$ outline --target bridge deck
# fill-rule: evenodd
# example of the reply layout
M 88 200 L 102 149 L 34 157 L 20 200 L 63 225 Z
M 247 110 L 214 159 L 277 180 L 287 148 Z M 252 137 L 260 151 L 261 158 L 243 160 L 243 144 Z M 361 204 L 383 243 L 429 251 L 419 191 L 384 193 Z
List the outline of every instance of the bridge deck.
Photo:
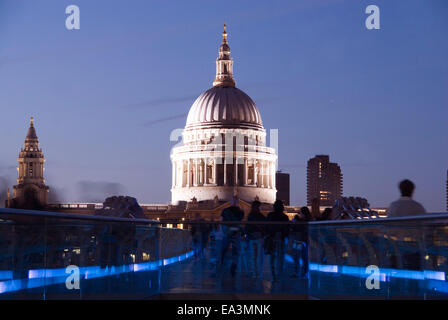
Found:
M 230 262 L 228 258 L 221 268 L 210 262 L 208 251 L 203 258 L 191 258 L 181 262 L 170 265 L 164 268 L 161 281 L 162 285 L 161 292 L 163 292 L 162 298 L 182 298 L 190 299 L 211 298 L 215 297 L 221 299 L 228 297 L 234 299 L 260 298 L 264 297 L 284 299 L 292 298 L 296 299 L 300 298 L 304 299 L 308 298 L 308 289 L 309 285 L 307 279 L 300 279 L 293 276 L 293 264 L 285 262 L 284 271 L 278 282 L 273 282 L 271 278 L 269 259 L 265 255 L 265 260 L 262 278 L 256 278 L 249 275 L 243 269 L 243 263 L 239 263 L 235 277 L 232 277 L 230 270 Z

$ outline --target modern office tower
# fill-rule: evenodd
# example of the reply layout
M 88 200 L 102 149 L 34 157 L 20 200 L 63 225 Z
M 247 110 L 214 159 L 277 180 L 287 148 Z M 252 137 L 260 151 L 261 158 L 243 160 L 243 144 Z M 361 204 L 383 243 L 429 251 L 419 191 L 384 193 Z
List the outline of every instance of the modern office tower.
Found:
M 308 161 L 307 170 L 307 205 L 311 206 L 314 199 L 318 199 L 320 206 L 333 206 L 335 200 L 342 196 L 343 192 L 343 178 L 341 170 L 337 163 L 331 163 L 328 155 L 317 155 Z
M 277 190 L 276 199 L 282 200 L 284 204 L 285 205 L 289 206 L 290 204 L 290 175 L 289 173 L 285 173 L 280 170 L 276 172 L 276 188 Z

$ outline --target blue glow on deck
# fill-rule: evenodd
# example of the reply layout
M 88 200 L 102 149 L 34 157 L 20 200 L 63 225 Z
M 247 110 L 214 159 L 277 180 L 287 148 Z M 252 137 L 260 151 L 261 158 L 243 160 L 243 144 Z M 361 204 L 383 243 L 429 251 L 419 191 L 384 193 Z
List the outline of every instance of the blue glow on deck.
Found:
M 445 272 L 441 271 L 427 270 L 405 270 L 389 268 L 379 268 L 380 273 L 378 278 L 382 282 L 389 282 L 391 278 L 395 278 L 413 280 L 426 281 L 428 289 L 441 292 L 448 293 L 448 282 L 446 282 L 447 277 Z M 356 266 L 334 265 L 330 265 L 314 263 L 309 263 L 309 270 L 318 272 L 338 274 L 352 276 L 362 278 L 366 278 L 371 274 L 366 272 L 366 267 Z M 287 262 L 294 263 L 294 259 L 289 255 L 285 255 L 285 259 Z
M 13 279 L 13 272 L 9 270 L 0 270 L 0 280 L 6 280 Z
M 0 281 L 0 294 L 41 287 L 56 284 L 61 284 L 65 282 L 70 273 L 66 273 L 66 268 L 59 268 L 55 269 L 34 269 L 28 271 L 28 278 L 24 279 L 13 279 L 13 271 L 5 270 L 0 271 L 0 279 L 9 279 L 5 281 Z M 80 279 L 88 280 L 96 278 L 106 277 L 126 273 L 133 272 L 152 271 L 157 270 L 162 266 L 166 266 L 170 264 L 183 261 L 193 256 L 194 252 L 191 251 L 181 255 L 154 261 L 118 266 L 113 266 L 102 268 L 99 266 L 88 266 L 79 268 L 80 274 Z
M 380 280 L 384 282 L 391 278 L 397 278 L 413 280 L 434 280 L 445 281 L 446 277 L 446 273 L 441 271 L 427 270 L 404 270 L 388 268 L 379 268 L 380 272 Z M 310 263 L 309 270 L 330 273 L 335 273 L 348 275 L 355 276 L 366 277 L 370 274 L 366 272 L 366 268 L 358 266 L 330 265 L 326 265 L 314 263 Z

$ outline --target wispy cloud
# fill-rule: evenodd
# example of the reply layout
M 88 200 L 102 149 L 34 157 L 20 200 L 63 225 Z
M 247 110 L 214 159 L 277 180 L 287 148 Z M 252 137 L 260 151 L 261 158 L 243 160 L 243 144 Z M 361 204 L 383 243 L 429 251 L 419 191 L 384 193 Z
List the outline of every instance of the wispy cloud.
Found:
M 77 197 L 79 201 L 88 202 L 103 202 L 107 197 L 111 196 L 115 196 L 122 195 L 125 191 L 125 187 L 119 183 L 99 181 L 84 181 L 86 180 L 77 182 Z
M 307 166 L 304 164 L 279 164 L 279 169 L 288 168 L 303 168 Z
M 366 163 L 358 162 L 360 163 L 353 162 L 355 163 L 338 163 L 343 171 L 344 168 L 359 167 L 370 167 L 375 165 L 375 163 Z M 306 161 L 305 163 L 299 164 L 279 164 L 279 168 L 281 169 L 285 168 L 306 168 L 307 166 Z
M 156 107 L 173 103 L 183 102 L 195 100 L 194 99 L 198 96 L 194 95 L 191 95 L 187 96 L 178 97 L 170 98 L 162 98 L 136 103 L 125 105 L 120 107 L 120 108 L 127 109 L 132 109 L 149 108 Z
M 144 123 L 143 126 L 148 127 L 164 122 L 170 121 L 176 119 L 182 118 L 186 118 L 187 114 L 188 113 L 183 113 L 181 114 L 175 115 L 167 117 L 156 119 L 149 121 Z

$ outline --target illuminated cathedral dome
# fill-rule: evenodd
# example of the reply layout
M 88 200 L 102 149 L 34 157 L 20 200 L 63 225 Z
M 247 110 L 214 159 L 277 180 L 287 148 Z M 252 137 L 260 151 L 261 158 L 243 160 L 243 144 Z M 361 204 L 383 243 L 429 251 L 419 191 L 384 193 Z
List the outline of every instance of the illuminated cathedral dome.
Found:
M 200 95 L 193 104 L 190 109 L 182 136 L 183 145 L 174 147 L 171 154 L 172 168 L 172 204 L 195 199 L 199 201 L 216 199 L 229 201 L 236 194 L 240 199 L 250 202 L 258 198 L 261 202 L 274 203 L 276 194 L 275 177 L 277 155 L 274 149 L 266 146 L 266 134 L 258 108 L 250 97 L 241 90 L 235 87 L 235 81 L 233 77 L 233 61 L 230 55 L 230 48 L 227 42 L 227 34 L 225 24 L 222 42 L 219 48 L 219 55 L 216 61 L 216 76 L 213 82 L 213 87 Z
M 231 86 L 226 87 L 222 86 L 216 86 L 201 94 L 192 105 L 187 118 L 186 128 L 207 127 L 236 128 L 234 127 L 262 129 L 262 122 L 260 114 L 255 104 L 249 96 L 241 90 L 235 87 Z

